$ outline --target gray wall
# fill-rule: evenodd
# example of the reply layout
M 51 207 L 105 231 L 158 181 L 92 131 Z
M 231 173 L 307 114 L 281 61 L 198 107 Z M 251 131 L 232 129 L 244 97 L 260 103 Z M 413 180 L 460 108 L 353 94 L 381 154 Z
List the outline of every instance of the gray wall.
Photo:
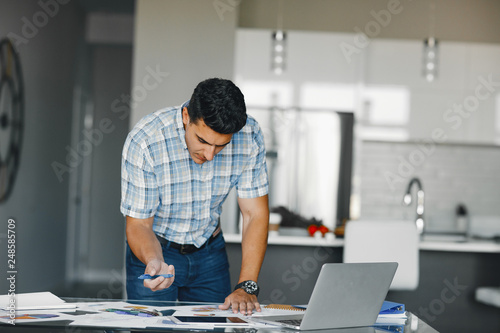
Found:
M 58 12 L 48 19 L 45 25 L 40 24 L 37 32 L 25 39 L 27 43 L 18 46 L 24 73 L 25 87 L 25 125 L 20 168 L 12 195 L 8 201 L 0 205 L 0 254 L 1 268 L 7 261 L 6 241 L 5 236 L 8 217 L 16 220 L 16 263 L 17 267 L 16 292 L 30 292 L 56 288 L 64 283 L 68 195 L 68 183 L 59 181 L 50 165 L 54 160 L 64 164 L 67 152 L 65 147 L 70 144 L 70 135 L 72 111 L 72 94 L 74 78 L 74 62 L 77 44 L 82 33 L 83 15 L 75 1 L 65 5 L 61 5 Z M 33 23 L 33 16 L 42 10 L 37 1 L 31 0 L 0 1 L 0 36 L 3 37 L 12 32 L 22 37 L 23 18 Z M 7 293 L 6 269 L 0 271 L 0 294 Z
M 103 120 L 110 123 L 110 133 L 104 133 L 102 143 L 95 147 L 92 158 L 92 176 L 90 194 L 90 202 L 89 245 L 88 260 L 86 273 L 88 280 L 101 280 L 108 281 L 113 271 L 122 273 L 125 236 L 125 221 L 119 210 L 121 181 L 120 173 L 121 155 L 124 142 L 129 130 L 129 108 L 122 100 L 122 96 L 130 94 L 132 55 L 132 48 L 128 46 L 94 46 L 92 54 L 93 72 L 93 91 L 95 107 L 94 124 L 98 124 Z

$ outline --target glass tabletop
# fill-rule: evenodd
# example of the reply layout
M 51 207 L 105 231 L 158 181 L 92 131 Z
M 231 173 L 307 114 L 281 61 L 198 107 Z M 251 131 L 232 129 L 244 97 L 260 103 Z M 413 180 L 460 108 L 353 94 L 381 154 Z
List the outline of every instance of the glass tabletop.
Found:
M 60 318 L 42 319 L 38 321 L 16 320 L 14 325 L 1 323 L 0 331 L 7 333 L 12 332 L 55 332 L 73 333 L 80 332 L 195 332 L 209 331 L 222 332 L 255 333 L 286 332 L 297 332 L 295 330 L 272 325 L 257 324 L 253 322 L 252 316 L 243 316 L 244 319 L 248 319 L 249 323 L 244 324 L 230 323 L 212 326 L 205 324 L 164 325 L 157 327 L 158 323 L 165 322 L 171 314 L 183 315 L 184 308 L 194 309 L 200 318 L 209 318 L 214 315 L 209 311 L 215 309 L 217 305 L 212 303 L 127 300 L 95 299 L 85 298 L 63 298 L 67 304 L 77 306 L 72 309 L 51 310 L 47 312 L 41 311 L 30 311 L 41 313 L 60 313 Z M 367 327 L 344 328 L 340 329 L 315 330 L 311 332 L 351 333 L 394 332 L 434 333 L 438 332 L 413 314 L 407 313 L 408 317 L 405 323 L 380 325 Z M 117 316 L 120 320 L 109 321 L 110 315 L 104 312 L 125 310 L 130 311 L 143 311 L 145 317 L 131 316 Z M 91 327 L 85 324 L 84 316 L 92 313 L 102 314 L 102 325 L 98 322 L 94 322 Z M 151 310 L 161 314 L 148 316 Z M 139 325 L 141 319 L 145 321 Z

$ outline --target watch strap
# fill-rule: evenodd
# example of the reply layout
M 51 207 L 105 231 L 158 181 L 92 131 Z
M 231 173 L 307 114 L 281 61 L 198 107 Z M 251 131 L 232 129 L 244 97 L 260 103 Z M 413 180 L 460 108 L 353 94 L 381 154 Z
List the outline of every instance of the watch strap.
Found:
M 241 289 L 242 289 L 249 294 L 254 294 L 252 295 L 258 296 L 259 291 L 260 289 L 257 283 L 258 282 L 256 282 L 252 280 L 248 280 L 244 281 L 241 281 L 243 282 L 239 283 L 235 286 L 234 290 Z M 256 286 L 256 290 L 253 292 L 252 293 L 247 291 L 244 286 L 247 282 L 251 282 L 255 284 Z

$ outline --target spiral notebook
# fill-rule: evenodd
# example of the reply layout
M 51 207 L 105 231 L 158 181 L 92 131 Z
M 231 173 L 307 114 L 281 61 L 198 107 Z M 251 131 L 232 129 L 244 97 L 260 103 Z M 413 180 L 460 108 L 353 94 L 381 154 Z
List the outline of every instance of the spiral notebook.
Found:
M 302 313 L 295 315 L 255 317 L 254 321 L 295 329 L 306 330 L 369 326 L 374 324 L 380 311 L 397 268 L 398 264 L 394 262 L 386 262 L 382 263 L 358 263 L 324 264 L 319 275 L 305 311 L 297 311 Z

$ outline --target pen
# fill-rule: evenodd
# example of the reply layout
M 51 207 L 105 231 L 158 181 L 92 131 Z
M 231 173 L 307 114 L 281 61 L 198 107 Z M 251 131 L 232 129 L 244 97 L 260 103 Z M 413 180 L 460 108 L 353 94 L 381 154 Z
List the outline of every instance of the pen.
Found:
M 150 311 L 140 310 L 136 310 L 116 309 L 106 309 L 106 311 L 111 312 L 113 312 L 117 314 L 121 314 L 138 316 L 143 317 L 150 317 L 157 316 L 160 314 L 156 314 Z
M 138 310 L 142 313 L 152 316 L 162 316 L 162 313 L 156 310 Z
M 154 279 L 159 277 L 162 276 L 166 278 L 170 278 L 174 276 L 173 274 L 164 274 L 156 275 L 152 276 L 148 274 L 143 274 L 139 276 L 138 279 Z
M 120 314 L 132 315 L 142 317 L 152 317 L 153 315 L 141 312 L 123 311 L 119 310 L 121 311 L 114 311 L 115 313 Z

